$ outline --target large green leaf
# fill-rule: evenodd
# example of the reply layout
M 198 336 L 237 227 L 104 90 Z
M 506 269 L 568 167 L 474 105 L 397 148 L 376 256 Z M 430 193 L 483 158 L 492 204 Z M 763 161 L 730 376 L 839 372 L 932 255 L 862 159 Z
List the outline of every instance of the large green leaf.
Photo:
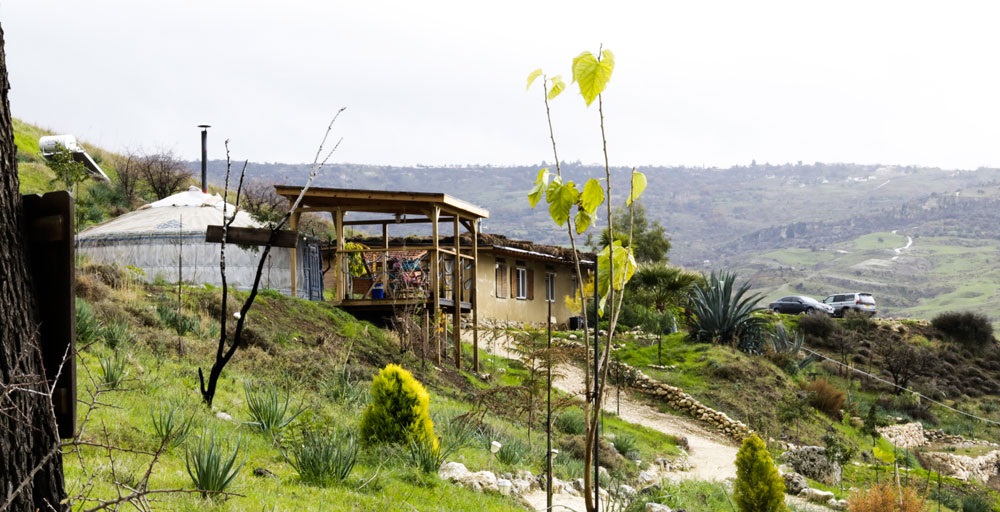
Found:
M 549 204 L 549 209 L 550 217 L 561 227 L 569 220 L 572 207 L 576 205 L 580 194 L 575 185 L 572 181 L 564 183 L 555 178 L 547 190 L 546 195 L 546 199 Z
M 632 249 L 628 247 L 623 247 L 621 241 L 616 240 L 610 245 L 605 247 L 598 255 L 598 268 L 597 275 L 598 291 L 600 299 L 599 308 L 602 313 L 611 288 L 617 291 L 623 291 L 625 286 L 635 273 L 637 266 Z M 612 277 L 612 261 L 613 260 L 614 274 Z
M 580 199 L 580 208 L 592 215 L 603 202 L 605 198 L 604 190 L 599 180 L 590 177 L 586 183 Z
M 534 208 L 541 199 L 548 184 L 548 168 L 544 168 L 539 171 L 535 182 L 532 189 L 529 193 L 528 198 L 531 208 Z
M 558 95 L 564 91 L 566 87 L 566 85 L 560 74 L 556 76 L 550 79 L 551 86 L 549 90 L 547 98 L 551 100 L 555 99 Z
M 626 203 L 627 205 L 631 205 L 634 201 L 638 199 L 647 187 L 647 179 L 644 173 L 633 170 L 632 174 L 631 191 Z
M 530 88 L 533 83 L 538 77 L 542 75 L 542 70 L 543 69 L 539 68 L 534 70 L 528 75 L 527 82 L 526 90 Z
M 573 73 L 573 80 L 578 83 L 581 95 L 584 97 L 586 105 L 589 106 L 604 90 L 610 81 L 614 66 L 614 57 L 610 50 L 603 50 L 600 59 L 590 52 L 584 52 L 574 58 L 572 67 Z
M 577 234 L 582 234 L 593 224 L 594 214 L 581 208 L 578 208 L 575 218 L 575 228 Z

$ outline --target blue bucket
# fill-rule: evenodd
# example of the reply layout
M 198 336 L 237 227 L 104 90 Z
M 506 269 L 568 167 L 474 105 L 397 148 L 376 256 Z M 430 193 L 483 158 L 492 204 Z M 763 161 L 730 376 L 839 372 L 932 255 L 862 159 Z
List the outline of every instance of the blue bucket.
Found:
M 371 298 L 374 300 L 380 299 L 384 299 L 384 291 L 382 283 L 376 283 L 373 287 L 371 294 Z

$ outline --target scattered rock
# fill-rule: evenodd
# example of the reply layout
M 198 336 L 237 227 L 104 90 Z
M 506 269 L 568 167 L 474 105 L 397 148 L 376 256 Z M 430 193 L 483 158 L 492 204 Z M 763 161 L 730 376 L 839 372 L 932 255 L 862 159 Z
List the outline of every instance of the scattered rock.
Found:
M 835 510 L 847 510 L 847 501 L 842 499 L 840 500 L 832 499 L 827 502 L 827 506 Z
M 816 446 L 808 446 L 788 451 L 781 455 L 780 459 L 791 466 L 795 472 L 812 479 L 820 481 L 828 485 L 838 485 L 841 479 L 842 469 L 840 465 L 827 459 L 825 455 L 825 448 Z
M 807 487 L 800 492 L 798 496 L 811 502 L 818 503 L 827 503 L 835 498 L 835 496 L 833 492 L 819 490 Z
M 665 505 L 649 502 L 651 503 L 646 503 L 645 507 L 644 512 L 672 512 L 671 508 Z
M 219 419 L 221 419 L 227 421 L 231 421 L 233 420 L 232 416 L 224 412 L 220 411 L 218 412 L 217 412 L 215 416 Z
M 258 468 L 253 469 L 253 475 L 257 477 L 277 478 L 277 475 L 270 471 L 264 468 Z
M 808 487 L 808 483 L 805 477 L 797 473 L 786 473 L 783 475 L 786 491 L 786 493 L 793 495 L 798 495 L 804 489 Z

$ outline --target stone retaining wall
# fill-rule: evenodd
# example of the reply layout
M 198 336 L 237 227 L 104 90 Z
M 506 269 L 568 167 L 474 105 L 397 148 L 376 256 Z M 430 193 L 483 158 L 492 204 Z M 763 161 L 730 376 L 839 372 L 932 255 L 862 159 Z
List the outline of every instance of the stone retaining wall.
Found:
M 645 375 L 642 371 L 623 363 L 612 362 L 611 372 L 618 376 L 624 384 L 644 393 L 654 396 L 668 404 L 672 408 L 686 413 L 692 417 L 706 424 L 710 428 L 739 443 L 754 432 L 747 425 L 731 418 L 726 414 L 706 406 L 679 388 L 662 383 Z

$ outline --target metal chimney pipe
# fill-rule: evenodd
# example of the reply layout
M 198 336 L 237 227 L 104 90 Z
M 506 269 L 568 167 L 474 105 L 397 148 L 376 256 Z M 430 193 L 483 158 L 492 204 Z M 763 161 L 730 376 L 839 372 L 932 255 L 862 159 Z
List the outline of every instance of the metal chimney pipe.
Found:
M 207 130 L 211 125 L 198 125 L 201 130 L 201 184 L 202 192 L 207 194 Z

